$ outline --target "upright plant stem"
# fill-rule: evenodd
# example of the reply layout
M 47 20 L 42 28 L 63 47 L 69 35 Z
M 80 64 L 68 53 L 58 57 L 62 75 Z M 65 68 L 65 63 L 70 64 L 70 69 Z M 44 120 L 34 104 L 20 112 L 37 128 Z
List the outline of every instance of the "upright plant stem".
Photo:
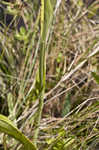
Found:
M 35 146 L 37 144 L 37 140 L 39 131 L 39 127 L 41 118 L 44 100 L 45 86 L 45 82 L 46 76 L 45 78 L 46 74 L 46 65 L 45 61 L 46 63 L 45 56 L 45 43 L 43 35 L 44 33 L 43 34 L 44 30 L 44 0 L 41 0 L 41 39 L 40 50 L 39 65 L 39 76 L 40 84 L 39 91 L 40 91 L 39 95 L 40 93 L 39 98 L 39 103 L 37 115 L 35 119 L 35 129 L 34 138 L 34 142 Z
M 45 44 L 43 43 L 41 43 L 40 57 L 39 72 L 40 84 L 40 88 L 39 103 L 37 115 L 35 119 L 35 127 L 34 140 L 35 146 L 37 142 L 37 139 L 39 131 L 39 127 L 42 113 L 43 105 L 44 101 L 43 103 L 44 99 L 45 87 L 45 80 L 46 72 L 45 74 L 46 70 L 46 65 L 45 60 L 46 62 L 45 57 Z
M 39 103 L 37 115 L 35 121 L 35 129 L 34 138 L 34 142 L 35 146 L 37 144 L 37 140 L 39 132 L 39 129 L 41 118 L 43 108 L 44 100 L 45 87 L 46 77 L 46 53 L 45 55 L 46 51 L 47 41 L 48 39 L 50 27 L 52 22 L 53 14 L 53 8 L 50 0 L 41 0 L 41 39 L 40 48 L 39 67 L 39 78 L 40 82 L 39 93 Z

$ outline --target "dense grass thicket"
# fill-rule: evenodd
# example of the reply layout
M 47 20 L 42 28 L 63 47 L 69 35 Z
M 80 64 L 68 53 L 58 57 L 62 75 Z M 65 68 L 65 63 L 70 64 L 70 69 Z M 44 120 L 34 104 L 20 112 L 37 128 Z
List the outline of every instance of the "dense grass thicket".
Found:
M 99 150 L 99 2 L 97 1 L 67 0 L 23 0 L 25 1 L 17 0 L 1 0 L 0 3 L 0 150 Z

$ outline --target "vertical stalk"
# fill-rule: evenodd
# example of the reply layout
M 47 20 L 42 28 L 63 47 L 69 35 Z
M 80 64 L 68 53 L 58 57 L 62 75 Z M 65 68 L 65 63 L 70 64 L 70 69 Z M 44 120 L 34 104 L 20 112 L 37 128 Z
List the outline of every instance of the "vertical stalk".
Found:
M 52 4 L 50 0 L 41 0 L 41 22 L 40 20 L 41 26 L 41 39 L 40 48 L 39 67 L 39 77 L 40 83 L 39 92 L 40 90 L 39 95 L 39 103 L 37 115 L 35 119 L 35 129 L 34 138 L 34 142 L 35 146 L 37 144 L 37 140 L 39 132 L 39 129 L 41 118 L 43 108 L 44 100 L 45 87 L 46 77 L 46 48 L 47 42 L 49 35 L 49 33 L 52 21 L 53 15 L 53 9 Z
M 40 83 L 39 92 L 40 90 L 39 95 L 39 103 L 37 115 L 35 119 L 35 127 L 34 138 L 34 142 L 35 146 L 37 144 L 37 140 L 39 132 L 39 127 L 41 118 L 44 100 L 45 87 L 45 83 L 46 77 L 45 78 L 46 74 L 46 65 L 45 61 L 46 63 L 45 54 L 45 43 L 43 33 L 44 35 L 44 1 L 46 0 L 41 0 L 41 38 L 40 49 L 39 64 L 39 77 Z
M 34 141 L 35 146 L 36 145 L 39 131 L 39 129 L 41 118 L 43 108 L 44 100 L 45 86 L 46 71 L 46 65 L 45 61 L 46 63 L 45 54 L 45 45 L 42 41 L 41 45 L 40 54 L 40 58 L 39 71 L 40 85 L 39 101 L 38 110 L 35 120 L 35 126 Z

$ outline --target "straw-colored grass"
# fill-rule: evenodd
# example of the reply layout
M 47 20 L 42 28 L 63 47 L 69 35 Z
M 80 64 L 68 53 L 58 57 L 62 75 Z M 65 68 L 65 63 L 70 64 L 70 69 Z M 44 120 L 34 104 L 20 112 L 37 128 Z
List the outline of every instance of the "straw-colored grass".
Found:
M 27 137 L 34 143 L 34 138 L 36 138 L 36 144 L 39 150 L 98 150 L 99 144 L 99 72 L 99 25 L 97 22 L 98 12 L 92 8 L 98 8 L 99 2 L 95 1 L 92 5 L 88 7 L 79 1 L 71 0 L 71 6 L 64 0 L 60 1 L 59 6 L 54 7 L 53 14 L 54 12 L 53 21 L 50 25 L 50 30 L 46 38 L 46 34 L 43 26 L 44 21 L 40 23 L 40 12 L 39 5 L 30 0 L 25 4 L 17 3 L 7 3 L 6 5 L 14 9 L 14 17 L 12 21 L 14 27 L 10 26 L 6 27 L 3 21 L 3 27 L 0 27 L 0 98 L 1 102 L 0 109 L 0 113 L 8 116 Z M 6 143 L 6 148 L 13 150 L 21 150 L 21 145 L 13 139 L 8 136 L 1 134 L 0 143 Z M 17 31 L 17 22 L 21 16 L 24 19 L 25 27 L 21 28 Z M 46 41 L 41 43 L 42 38 Z M 39 117 L 38 122 L 34 120 Z M 42 100 L 39 98 L 41 93 Z M 37 111 L 39 107 L 42 110 Z M 42 106 L 39 105 L 41 100 Z M 41 52 L 42 48 L 44 53 Z M 39 59 L 40 61 L 40 68 L 39 65 Z M 37 137 L 34 137 L 35 133 Z M 42 36 L 42 31 L 44 35 Z M 44 67 L 42 71 L 42 66 Z

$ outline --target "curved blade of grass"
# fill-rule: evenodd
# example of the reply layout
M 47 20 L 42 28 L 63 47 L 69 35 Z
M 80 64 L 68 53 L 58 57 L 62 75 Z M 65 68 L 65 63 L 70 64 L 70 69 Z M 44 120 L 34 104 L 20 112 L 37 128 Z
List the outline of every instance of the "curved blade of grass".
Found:
M 32 144 L 30 140 L 20 132 L 14 124 L 6 117 L 2 115 L 0 115 L 0 131 L 5 133 L 6 134 L 7 134 L 16 139 L 24 145 L 24 149 L 27 150 L 37 150 L 37 148 L 33 145 L 35 144 Z

